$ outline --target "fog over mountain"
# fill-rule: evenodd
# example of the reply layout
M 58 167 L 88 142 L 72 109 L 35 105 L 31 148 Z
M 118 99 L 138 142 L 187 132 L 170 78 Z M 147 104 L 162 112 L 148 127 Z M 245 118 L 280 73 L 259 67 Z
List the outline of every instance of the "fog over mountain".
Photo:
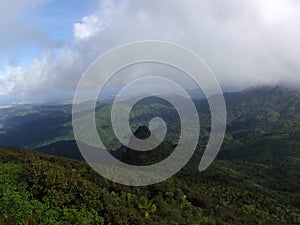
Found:
M 281 84 L 298 87 L 300 83 L 300 2 L 295 0 L 230 0 L 226 1 L 218 0 L 189 0 L 185 1 L 161 0 L 148 1 L 128 0 L 121 1 L 105 0 L 98 2 L 91 13 L 86 15 L 79 21 L 73 21 L 69 22 L 73 29 L 72 38 L 62 41 L 57 37 L 52 35 L 48 27 L 39 26 L 38 19 L 24 19 L 24 12 L 37 12 L 42 8 L 46 8 L 53 1 L 39 0 L 15 1 L 5 0 L 0 2 L 0 26 L 2 33 L 0 40 L 0 67 L 0 100 L 14 96 L 28 96 L 47 95 L 74 90 L 82 74 L 95 59 L 112 48 L 128 42 L 153 39 L 175 42 L 187 47 L 199 55 L 210 67 L 215 73 L 224 89 L 238 90 L 252 86 L 261 85 L 274 85 Z M 29 57 L 25 60 L 19 59 L 21 55 L 25 55 L 33 49 L 39 53 L 33 57 Z M 121 86 L 126 74 L 122 74 L 111 86 Z M 139 77 L 139 72 L 134 75 Z M 58 23 L 62 21 L 53 21 Z

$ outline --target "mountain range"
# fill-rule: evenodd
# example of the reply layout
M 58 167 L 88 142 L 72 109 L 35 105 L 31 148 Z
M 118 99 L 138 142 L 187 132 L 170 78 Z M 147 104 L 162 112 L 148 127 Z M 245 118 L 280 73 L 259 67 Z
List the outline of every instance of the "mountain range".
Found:
M 161 183 L 145 187 L 127 187 L 110 182 L 94 172 L 84 161 L 78 149 L 72 133 L 71 118 L 71 105 L 25 105 L 0 109 L 0 145 L 7 146 L 0 149 L 0 196 L 1 224 L 217 224 L 300 224 L 300 91 L 283 87 L 261 87 L 244 90 L 240 92 L 224 94 L 227 107 L 228 121 L 225 139 L 217 158 L 205 172 L 198 172 L 198 166 L 210 132 L 210 114 L 207 102 L 204 98 L 194 98 L 201 124 L 201 134 L 199 143 L 195 153 L 190 162 L 175 176 Z M 109 120 L 111 103 L 99 104 L 96 110 L 96 120 L 98 131 L 104 143 L 115 157 L 122 161 L 136 165 L 148 165 L 166 158 L 175 149 L 179 137 L 180 127 L 179 117 L 174 108 L 166 102 L 154 97 L 143 100 L 134 107 L 130 115 L 131 128 L 139 139 L 143 139 L 150 135 L 147 124 L 152 117 L 161 116 L 167 124 L 168 132 L 162 144 L 153 151 L 141 153 L 125 147 L 114 136 Z

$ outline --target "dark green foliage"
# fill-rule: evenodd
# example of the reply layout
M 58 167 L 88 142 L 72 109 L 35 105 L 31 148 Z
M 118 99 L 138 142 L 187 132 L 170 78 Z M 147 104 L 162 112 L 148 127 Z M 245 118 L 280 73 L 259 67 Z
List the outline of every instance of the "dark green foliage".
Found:
M 196 172 L 188 177 L 184 172 L 159 184 L 137 188 L 118 185 L 106 180 L 91 170 L 84 162 L 44 155 L 39 153 L 1 148 L 0 153 L 0 199 L 0 224 L 145 224 L 290 224 L 299 222 L 299 215 L 297 207 L 283 202 L 278 198 L 267 193 L 263 187 L 254 190 L 242 184 L 237 185 L 232 182 L 221 182 L 220 177 L 229 172 L 229 180 L 236 175 L 230 172 L 230 167 L 221 161 L 217 161 L 211 169 L 203 174 Z M 246 182 L 243 177 L 239 177 L 240 180 Z M 252 180 L 253 186 L 256 181 Z

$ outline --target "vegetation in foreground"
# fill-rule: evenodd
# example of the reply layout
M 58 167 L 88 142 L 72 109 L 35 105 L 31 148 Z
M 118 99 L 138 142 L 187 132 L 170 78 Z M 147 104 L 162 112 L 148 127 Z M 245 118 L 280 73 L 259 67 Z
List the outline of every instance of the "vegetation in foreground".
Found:
M 253 179 L 244 177 L 243 173 L 233 169 L 224 161 L 217 161 L 210 170 L 202 174 L 195 172 L 191 174 L 186 173 L 187 168 L 173 178 L 161 183 L 146 187 L 128 187 L 116 184 L 104 179 L 93 171 L 84 162 L 46 155 L 34 152 L 1 148 L 0 153 L 0 224 L 147 224 L 292 224 L 299 224 L 299 206 L 289 204 L 274 196 L 266 189 Z M 244 184 L 234 184 L 238 181 L 248 182 L 248 187 Z

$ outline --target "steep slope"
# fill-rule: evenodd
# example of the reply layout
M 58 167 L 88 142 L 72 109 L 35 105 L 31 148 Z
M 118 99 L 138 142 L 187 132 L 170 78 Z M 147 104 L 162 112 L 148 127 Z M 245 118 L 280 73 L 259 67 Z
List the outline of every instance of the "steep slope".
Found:
M 83 162 L 45 155 L 40 153 L 10 149 L 0 148 L 0 224 L 7 224 L 148 224 L 295 224 L 299 223 L 299 208 L 284 204 L 271 196 L 258 189 L 252 191 L 243 187 L 223 182 L 215 181 L 219 172 L 225 172 L 230 168 L 223 168 L 217 164 L 210 171 L 210 180 L 200 174 L 194 173 L 189 176 L 180 174 L 162 183 L 142 188 L 128 187 L 112 183 L 96 174 Z

